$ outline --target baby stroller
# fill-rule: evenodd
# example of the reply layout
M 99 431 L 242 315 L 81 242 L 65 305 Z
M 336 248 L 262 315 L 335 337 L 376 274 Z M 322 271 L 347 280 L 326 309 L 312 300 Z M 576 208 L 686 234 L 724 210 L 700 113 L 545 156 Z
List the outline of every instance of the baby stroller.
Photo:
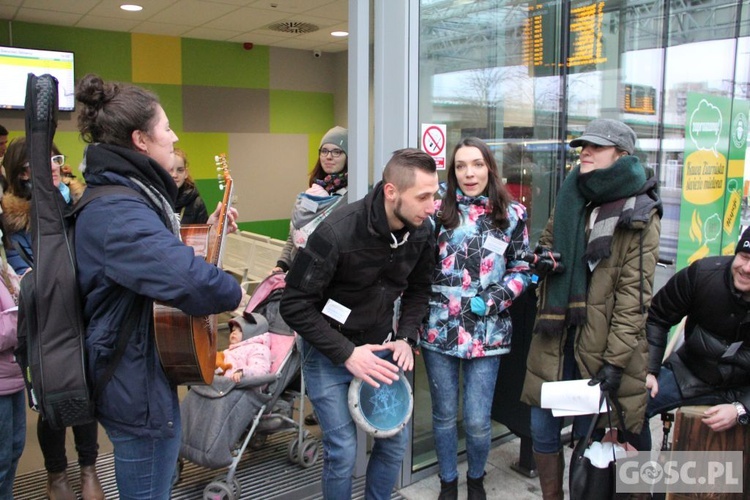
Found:
M 283 272 L 268 277 L 257 287 L 242 315 L 249 321 L 254 313 L 263 315 L 268 320 L 272 363 L 270 374 L 244 378 L 237 384 L 227 377 L 217 376 L 211 386 L 193 386 L 181 403 L 182 427 L 182 440 L 180 457 L 207 468 L 229 467 L 227 473 L 216 478 L 204 488 L 203 499 L 235 500 L 241 497 L 241 486 L 236 477 L 237 468 L 246 448 L 261 449 L 269 434 L 297 431 L 298 436 L 289 443 L 288 459 L 306 468 L 315 464 L 319 454 L 319 443 L 303 426 L 304 380 L 301 376 L 301 362 L 300 339 L 286 324 L 278 313 L 279 300 L 285 284 Z M 299 421 L 293 419 L 294 403 L 299 397 Z M 300 380 L 299 393 L 288 387 L 298 376 Z

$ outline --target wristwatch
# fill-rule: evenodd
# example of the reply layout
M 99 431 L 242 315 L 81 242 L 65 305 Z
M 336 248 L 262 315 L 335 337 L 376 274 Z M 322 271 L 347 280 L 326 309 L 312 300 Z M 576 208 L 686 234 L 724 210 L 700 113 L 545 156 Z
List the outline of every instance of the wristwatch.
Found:
M 735 401 L 733 404 L 737 411 L 737 423 L 744 426 L 750 424 L 750 414 L 749 416 L 745 407 L 742 403 Z
M 395 338 L 395 340 L 401 340 L 406 342 L 413 349 L 417 347 L 417 342 L 412 339 L 408 337 L 402 336 L 400 336 Z

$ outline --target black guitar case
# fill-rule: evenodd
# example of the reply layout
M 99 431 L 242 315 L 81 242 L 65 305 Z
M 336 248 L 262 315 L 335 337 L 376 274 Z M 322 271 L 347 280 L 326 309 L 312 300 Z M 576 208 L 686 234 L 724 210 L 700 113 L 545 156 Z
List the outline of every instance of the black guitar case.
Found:
M 26 141 L 32 181 L 31 216 L 31 234 L 34 264 L 33 271 L 22 278 L 19 305 L 19 347 L 25 339 L 28 367 L 24 372 L 30 387 L 31 403 L 54 428 L 62 428 L 88 422 L 93 419 L 94 407 L 86 374 L 84 337 L 85 333 L 81 304 L 76 277 L 76 266 L 73 243 L 66 216 L 69 208 L 52 180 L 50 158 L 57 122 L 58 81 L 48 73 L 39 77 L 29 73 L 27 82 L 26 105 Z

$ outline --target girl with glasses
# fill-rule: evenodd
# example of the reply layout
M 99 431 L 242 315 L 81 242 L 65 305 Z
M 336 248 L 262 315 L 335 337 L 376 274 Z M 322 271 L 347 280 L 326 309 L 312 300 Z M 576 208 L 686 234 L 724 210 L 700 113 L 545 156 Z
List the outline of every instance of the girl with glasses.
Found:
M 345 199 L 348 177 L 348 130 L 336 125 L 328 131 L 321 140 L 318 159 L 309 177 L 309 189 L 299 194 L 294 206 L 290 223 L 290 233 L 276 266 L 271 272 L 287 272 L 291 266 L 299 248 L 304 248 L 308 236 L 331 211 Z M 310 413 L 305 419 L 307 425 L 317 425 L 317 420 L 314 413 Z
M 271 271 L 276 272 L 286 272 L 290 268 L 298 249 L 304 247 L 308 236 L 327 215 L 343 200 L 347 190 L 348 172 L 348 160 L 347 156 L 348 138 L 348 130 L 337 125 L 326 133 L 320 142 L 319 157 L 309 177 L 309 189 L 298 195 L 292 214 L 289 237 L 276 266 Z

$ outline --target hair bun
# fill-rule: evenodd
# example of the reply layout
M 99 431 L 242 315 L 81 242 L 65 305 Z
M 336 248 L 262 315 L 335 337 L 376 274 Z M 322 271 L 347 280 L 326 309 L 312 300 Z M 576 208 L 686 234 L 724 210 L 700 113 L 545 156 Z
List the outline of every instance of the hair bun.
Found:
M 76 99 L 85 105 L 93 108 L 99 110 L 108 102 L 113 98 L 117 91 L 117 87 L 110 84 L 105 84 L 101 77 L 95 74 L 86 74 L 80 81 L 76 89 Z

